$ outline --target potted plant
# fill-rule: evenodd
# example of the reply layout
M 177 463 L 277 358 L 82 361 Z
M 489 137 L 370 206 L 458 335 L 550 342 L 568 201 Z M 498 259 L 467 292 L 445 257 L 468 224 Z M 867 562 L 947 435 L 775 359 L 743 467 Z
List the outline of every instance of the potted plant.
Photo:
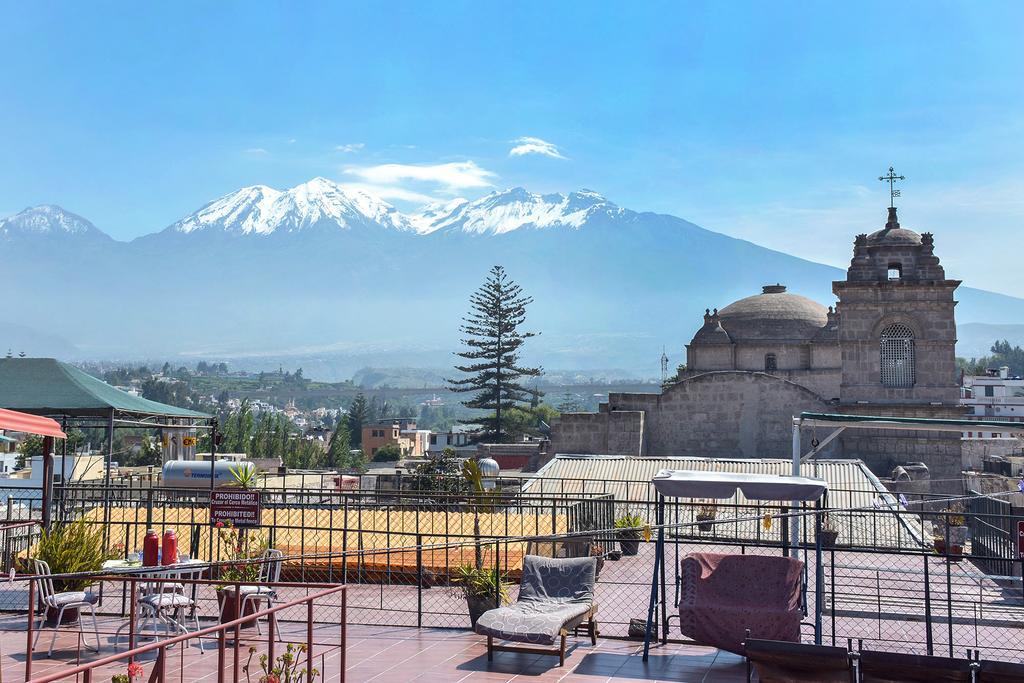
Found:
M 133 683 L 134 679 L 141 678 L 144 674 L 144 670 L 141 664 L 134 662 L 130 662 L 127 667 L 127 673 L 114 674 L 111 679 L 111 683 Z
M 934 536 L 936 550 L 941 553 L 957 557 L 962 556 L 966 542 L 968 530 L 965 521 L 963 504 L 954 503 L 943 511 L 943 516 Z
M 644 519 L 637 515 L 628 513 L 617 519 L 614 523 L 622 554 L 633 556 L 638 553 L 640 540 L 645 537 L 649 537 L 650 531 Z
M 711 523 L 717 518 L 717 504 L 713 502 L 708 502 L 699 507 L 696 517 L 698 524 L 698 530 L 703 533 L 707 533 L 712 531 L 714 525 Z
M 221 565 L 218 579 L 221 583 L 216 588 L 217 597 L 222 623 L 230 622 L 238 618 L 236 606 L 237 600 L 235 584 L 253 584 L 259 579 L 261 564 L 255 561 L 262 557 L 268 546 L 262 535 L 255 533 L 245 533 L 230 524 L 225 524 L 218 522 L 216 526 L 222 549 L 226 549 L 225 564 Z M 256 605 L 250 600 L 242 615 L 247 616 L 255 613 Z M 251 623 L 244 626 L 250 627 Z
M 591 556 L 596 558 L 595 581 L 599 578 L 600 574 L 605 562 L 605 554 L 604 547 L 598 544 L 590 544 L 590 556 Z
M 478 619 L 484 612 L 497 607 L 496 596 L 500 593 L 502 605 L 508 601 L 508 584 L 496 569 L 479 569 L 472 565 L 462 565 L 456 569 L 451 581 L 457 593 L 466 598 L 471 624 L 474 629 Z
M 306 659 L 307 645 L 288 643 L 286 650 L 283 654 L 279 655 L 271 662 L 267 654 L 260 655 L 259 660 L 261 675 L 257 683 L 312 683 L 320 674 L 319 670 L 312 668 L 308 669 L 300 666 L 301 661 Z M 257 651 L 255 647 L 250 647 L 249 656 L 243 668 L 247 681 L 251 680 L 250 675 L 251 660 Z
M 827 513 L 822 515 L 820 531 L 821 546 L 827 548 L 831 548 L 835 547 L 839 532 L 835 527 L 832 521 Z
M 89 524 L 85 519 L 81 518 L 73 522 L 54 525 L 51 529 L 43 531 L 35 552 L 35 559 L 46 562 L 52 575 L 97 572 L 101 570 L 105 561 L 117 556 L 108 550 L 104 543 L 102 526 Z M 54 578 L 53 583 L 54 592 L 83 591 L 95 582 L 89 579 L 70 579 Z M 65 609 L 62 623 L 67 624 L 78 622 L 79 617 L 78 609 Z M 47 625 L 55 625 L 59 609 L 47 608 Z

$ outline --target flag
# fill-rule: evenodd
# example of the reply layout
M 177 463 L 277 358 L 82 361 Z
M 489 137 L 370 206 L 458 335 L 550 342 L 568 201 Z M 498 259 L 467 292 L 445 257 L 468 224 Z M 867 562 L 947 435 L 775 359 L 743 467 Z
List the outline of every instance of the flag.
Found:
M 907 508 L 909 504 L 907 499 L 904 494 L 901 493 L 899 496 L 899 500 L 902 506 Z
M 1018 487 L 1019 491 L 1024 492 L 1024 479 L 1021 479 L 1018 483 Z

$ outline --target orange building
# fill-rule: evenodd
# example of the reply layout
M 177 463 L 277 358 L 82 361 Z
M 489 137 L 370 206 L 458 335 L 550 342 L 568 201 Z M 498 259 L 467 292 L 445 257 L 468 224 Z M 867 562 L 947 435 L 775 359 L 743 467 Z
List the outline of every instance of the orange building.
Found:
M 381 447 L 391 444 L 397 445 L 401 452 L 403 458 L 420 458 L 425 456 L 429 445 L 429 430 L 418 430 L 415 420 L 406 418 L 397 418 L 373 423 L 365 424 L 362 428 L 362 449 L 371 459 Z

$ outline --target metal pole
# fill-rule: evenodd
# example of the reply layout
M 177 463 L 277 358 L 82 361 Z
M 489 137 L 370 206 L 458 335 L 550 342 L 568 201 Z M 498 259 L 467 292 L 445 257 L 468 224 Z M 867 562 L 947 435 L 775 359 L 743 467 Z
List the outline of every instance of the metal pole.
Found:
M 111 408 L 108 420 L 107 431 L 107 436 L 108 440 L 104 481 L 103 501 L 104 507 L 104 525 L 103 534 L 104 546 L 109 542 L 108 530 L 110 522 L 111 510 L 110 511 L 111 467 L 113 453 L 114 425 L 115 410 Z
M 792 423 L 792 476 L 800 476 L 801 454 L 801 441 L 800 430 L 801 418 L 794 417 Z M 800 521 L 799 517 L 794 515 L 788 522 L 790 531 L 788 536 L 795 541 L 789 551 L 791 558 L 799 560 Z M 797 509 L 799 506 L 799 501 L 793 501 L 792 509 Z
M 35 580 L 29 578 L 28 616 L 26 654 L 25 673 L 25 681 L 30 681 L 32 672 L 34 623 L 35 614 L 34 613 L 36 600 L 35 591 Z
M 645 633 L 643 657 L 643 661 L 647 663 L 649 656 L 649 650 L 652 624 L 654 619 L 658 597 L 659 562 L 663 561 L 663 557 L 664 531 L 663 527 L 659 527 L 655 555 L 646 625 L 645 626 Z M 663 505 L 663 497 L 658 493 L 656 505 L 660 506 Z
M 929 564 L 929 558 L 927 553 L 923 554 L 924 566 L 924 580 L 926 635 L 927 654 L 930 656 L 934 654 L 933 649 L 932 611 Z
M 422 535 L 417 532 L 416 539 L 416 547 L 417 579 L 418 588 L 417 591 L 417 627 L 422 629 L 423 603 L 423 572 L 422 549 Z
M 341 593 L 341 633 L 340 656 L 340 682 L 344 683 L 346 671 L 347 624 L 347 589 L 343 589 Z
M 52 436 L 43 436 L 42 471 L 42 489 L 41 493 L 42 501 L 42 525 L 45 530 L 50 529 L 53 482 L 53 446 L 54 440 Z
M 313 599 L 307 600 L 307 671 L 312 671 L 313 667 Z
M 822 585 L 824 578 L 824 571 L 822 565 L 821 530 L 821 500 L 819 499 L 815 505 L 815 560 L 816 564 L 815 577 L 815 645 L 822 645 L 822 623 L 823 601 Z

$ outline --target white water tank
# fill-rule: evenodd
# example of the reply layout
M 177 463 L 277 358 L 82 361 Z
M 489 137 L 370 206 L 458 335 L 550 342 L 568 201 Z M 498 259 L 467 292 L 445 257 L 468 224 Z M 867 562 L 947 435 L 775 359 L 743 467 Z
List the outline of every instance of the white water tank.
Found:
M 210 488 L 211 468 L 209 461 L 187 460 L 169 461 L 164 464 L 162 471 L 162 485 L 169 488 Z M 256 469 L 255 465 L 250 462 L 215 461 L 214 466 L 214 485 L 219 486 L 235 482 L 232 470 L 240 468 L 252 470 Z

